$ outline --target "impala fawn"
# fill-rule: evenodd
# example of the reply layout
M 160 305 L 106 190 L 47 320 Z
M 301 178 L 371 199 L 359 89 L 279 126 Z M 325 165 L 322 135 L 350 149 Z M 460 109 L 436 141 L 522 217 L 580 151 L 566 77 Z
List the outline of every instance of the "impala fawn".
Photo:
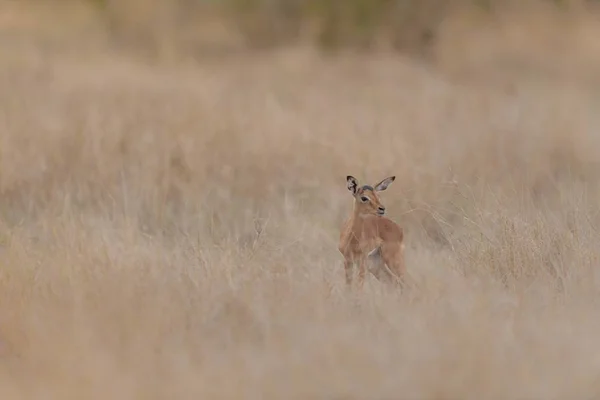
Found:
M 384 216 L 385 208 L 382 204 L 377 193 L 385 190 L 395 180 L 395 176 L 388 177 L 372 187 L 368 185 L 359 186 L 358 181 L 352 176 L 347 176 L 347 187 L 354 197 L 354 208 L 352 214 L 343 227 L 340 235 L 339 250 L 344 258 L 345 275 L 347 285 L 352 285 L 353 277 L 353 265 L 358 263 L 358 286 L 362 289 L 367 269 L 367 263 L 370 263 L 369 270 L 379 281 L 394 281 L 398 284 L 402 283 L 405 275 L 404 254 L 404 237 L 403 230 L 394 222 Z

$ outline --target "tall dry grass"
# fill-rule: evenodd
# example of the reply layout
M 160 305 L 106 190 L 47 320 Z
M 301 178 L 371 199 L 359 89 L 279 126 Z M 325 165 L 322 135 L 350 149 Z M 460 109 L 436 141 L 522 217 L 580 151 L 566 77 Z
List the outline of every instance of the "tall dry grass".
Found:
M 595 398 L 600 393 L 600 335 L 599 214 L 600 195 L 598 95 L 593 82 L 580 72 L 595 65 L 580 63 L 594 41 L 579 31 L 561 53 L 571 61 L 545 72 L 520 64 L 509 71 L 493 62 L 515 43 L 534 43 L 532 30 L 513 44 L 501 30 L 457 37 L 474 52 L 487 55 L 488 64 L 476 64 L 478 79 L 456 78 L 396 56 L 343 54 L 329 59 L 307 49 L 241 55 L 189 65 L 147 65 L 117 54 L 52 45 L 27 29 L 12 37 L 4 30 L 0 69 L 0 332 L 5 351 L 0 361 L 0 394 L 3 399 L 127 399 L 131 398 L 278 399 Z M 406 229 L 407 267 L 417 286 L 401 294 L 368 280 L 363 294 L 346 290 L 337 245 L 338 229 L 351 208 L 351 197 L 344 186 L 347 173 L 370 183 L 392 173 L 398 178 L 382 197 L 392 217 Z M 443 50 L 457 44 L 448 40 L 440 50 L 441 67 L 466 68 L 470 60 L 457 54 L 454 64 Z M 534 66 L 548 65 L 556 48 L 530 46 Z

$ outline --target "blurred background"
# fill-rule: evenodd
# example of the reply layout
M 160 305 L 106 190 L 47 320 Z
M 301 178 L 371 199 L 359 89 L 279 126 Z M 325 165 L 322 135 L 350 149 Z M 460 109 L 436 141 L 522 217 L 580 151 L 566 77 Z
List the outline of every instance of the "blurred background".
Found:
M 560 52 L 555 68 L 568 64 L 584 64 L 583 60 L 575 61 L 574 54 L 564 54 L 557 50 L 576 52 L 578 57 L 595 57 L 594 42 L 598 4 L 592 0 L 530 0 L 526 1 L 462 0 L 402 0 L 349 1 L 331 0 L 128 0 L 50 1 L 3 1 L 2 26 L 5 37 L 15 44 L 36 33 L 45 36 L 47 43 L 64 49 L 81 47 L 110 49 L 161 60 L 196 60 L 217 55 L 305 46 L 329 53 L 350 50 L 365 52 L 392 52 L 443 65 L 461 62 L 463 68 L 494 64 L 500 61 L 504 67 L 513 69 L 536 63 L 546 64 L 541 59 Z
M 600 394 L 600 272 L 600 2 L 587 0 L 1 0 L 0 7 L 0 392 L 3 399 L 120 399 L 141 398 L 269 399 L 592 398 Z M 407 268 L 416 285 L 400 294 L 369 277 L 362 294 L 345 287 L 341 255 L 337 249 L 340 227 L 353 208 L 344 178 L 350 174 L 366 185 L 395 174 L 396 180 L 381 196 L 390 217 L 404 228 Z
M 512 1 L 476 0 L 421 1 L 409 0 L 342 1 L 338 0 L 179 0 L 175 1 L 147 0 L 114 1 L 110 0 L 34 1 L 4 1 L 2 27 L 5 34 L 21 36 L 34 31 L 46 34 L 48 41 L 59 41 L 62 47 L 76 46 L 74 42 L 92 43 L 156 58 L 196 59 L 216 54 L 304 45 L 331 52 L 348 49 L 364 52 L 385 50 L 438 62 L 450 57 L 448 53 L 453 53 L 455 58 L 474 57 L 488 59 L 493 56 L 516 57 L 518 52 L 524 53 L 536 47 L 538 54 L 552 46 L 573 47 L 566 44 L 576 42 L 580 51 L 584 45 L 592 46 L 595 16 L 598 6 L 594 0 L 529 0 L 525 2 Z M 476 52 L 477 46 L 487 48 L 487 54 Z

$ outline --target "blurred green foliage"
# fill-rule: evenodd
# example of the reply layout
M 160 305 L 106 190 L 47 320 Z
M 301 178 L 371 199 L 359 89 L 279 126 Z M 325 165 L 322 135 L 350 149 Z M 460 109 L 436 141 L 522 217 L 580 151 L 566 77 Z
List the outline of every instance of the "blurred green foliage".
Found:
M 177 36 L 166 32 L 166 28 L 183 29 L 187 25 L 201 24 L 210 9 L 218 9 L 220 17 L 225 17 L 242 36 L 249 47 L 262 48 L 292 43 L 299 40 L 314 40 L 323 50 L 345 47 L 368 49 L 378 40 L 383 38 L 399 51 L 421 51 L 434 43 L 441 23 L 449 13 L 463 8 L 472 8 L 486 12 L 490 12 L 509 3 L 520 4 L 510 0 L 84 0 L 91 2 L 104 13 L 114 32 L 127 36 L 127 32 L 135 32 L 135 37 L 147 40 L 163 40 L 166 35 Z M 598 0 L 535 0 L 542 4 L 551 4 L 560 8 L 598 3 Z
M 433 38 L 437 26 L 448 11 L 469 2 L 478 7 L 482 0 L 224 0 L 237 24 L 250 44 L 260 46 L 273 45 L 296 38 L 303 32 L 301 28 L 310 27 L 314 38 L 321 47 L 329 49 L 352 46 L 365 49 L 371 47 L 378 38 L 385 36 L 398 48 L 419 47 L 425 45 Z
M 313 30 L 313 36 L 321 47 L 329 49 L 347 47 L 369 48 L 378 38 L 385 37 L 398 50 L 420 50 L 434 42 L 440 24 L 448 14 L 459 9 L 472 8 L 486 12 L 491 12 L 510 3 L 506 0 L 220 0 L 226 3 L 240 30 L 251 45 L 260 46 L 272 45 L 298 38 L 303 27 L 310 26 Z M 584 6 L 598 0 L 539 0 L 539 3 L 551 4 L 563 8 L 571 6 Z

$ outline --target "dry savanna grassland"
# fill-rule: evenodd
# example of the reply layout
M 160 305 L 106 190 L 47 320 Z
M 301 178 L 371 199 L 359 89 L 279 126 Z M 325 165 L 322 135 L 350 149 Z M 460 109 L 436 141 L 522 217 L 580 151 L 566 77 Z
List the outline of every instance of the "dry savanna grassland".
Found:
M 14 6 L 0 7 L 0 339 L 0 398 L 13 399 L 591 399 L 600 397 L 600 100 L 598 24 L 591 15 L 524 14 L 485 23 L 467 16 L 447 25 L 428 63 L 386 52 L 323 54 L 306 45 L 267 51 L 242 51 L 179 62 L 150 60 L 118 48 L 89 23 L 54 22 L 49 13 Z M 397 179 L 381 196 L 390 217 L 405 229 L 407 270 L 416 283 L 401 294 L 369 277 L 362 292 L 347 290 L 338 242 L 339 229 L 353 206 L 344 178 L 349 174 L 370 185 L 390 174 Z

